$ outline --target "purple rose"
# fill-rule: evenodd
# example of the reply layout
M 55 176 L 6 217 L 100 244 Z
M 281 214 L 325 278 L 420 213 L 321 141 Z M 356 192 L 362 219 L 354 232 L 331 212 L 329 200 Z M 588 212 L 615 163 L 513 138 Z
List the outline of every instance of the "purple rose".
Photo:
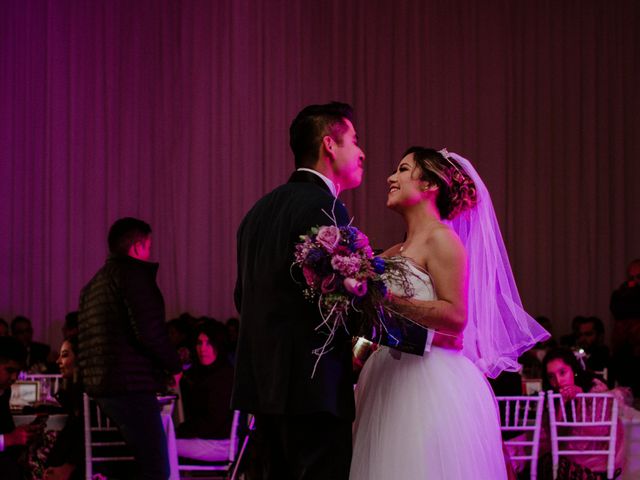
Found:
M 316 241 L 322 245 L 327 251 L 332 252 L 337 245 L 340 240 L 340 232 L 337 226 L 323 226 L 319 228 L 316 238 Z
M 354 241 L 354 245 L 356 249 L 361 249 L 367 246 L 369 246 L 369 240 L 367 236 L 363 233 L 361 231 L 357 231 L 357 233 L 356 237 Z
M 343 284 L 347 291 L 359 297 L 364 296 L 367 292 L 367 286 L 366 281 L 362 282 L 357 280 L 353 278 L 344 278 Z

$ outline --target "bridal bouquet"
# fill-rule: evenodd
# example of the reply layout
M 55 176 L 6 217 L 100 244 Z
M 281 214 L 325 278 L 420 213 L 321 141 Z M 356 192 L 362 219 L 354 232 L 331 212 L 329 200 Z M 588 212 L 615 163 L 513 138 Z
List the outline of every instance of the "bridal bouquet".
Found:
M 325 329 L 328 335 L 324 345 L 313 352 L 317 357 L 313 373 L 321 356 L 327 351 L 339 326 L 346 329 L 347 315 L 353 311 L 361 313 L 361 318 L 365 328 L 384 328 L 384 303 L 388 296 L 389 288 L 387 282 L 408 287 L 405 276 L 404 263 L 397 260 L 375 257 L 367 236 L 355 227 L 330 225 L 311 228 L 307 235 L 300 235 L 300 243 L 296 244 L 294 266 L 298 266 L 302 271 L 306 285 L 303 292 L 306 298 L 317 303 L 322 319 L 316 330 Z

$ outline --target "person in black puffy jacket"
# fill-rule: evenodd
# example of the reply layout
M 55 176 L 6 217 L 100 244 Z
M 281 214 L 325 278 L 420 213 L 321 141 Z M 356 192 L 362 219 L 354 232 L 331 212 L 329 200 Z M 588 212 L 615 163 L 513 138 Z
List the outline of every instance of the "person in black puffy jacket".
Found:
M 128 217 L 117 220 L 110 228 L 108 240 L 110 254 L 105 263 L 81 292 L 79 311 L 79 343 L 78 362 L 85 391 L 94 398 L 101 408 L 119 427 L 136 460 L 137 471 L 134 478 L 145 479 L 166 479 L 170 475 L 166 443 L 156 393 L 164 389 L 166 375 L 181 372 L 180 363 L 175 350 L 170 344 L 166 327 L 164 301 L 156 282 L 158 264 L 149 262 L 151 245 L 151 227 L 141 220 Z

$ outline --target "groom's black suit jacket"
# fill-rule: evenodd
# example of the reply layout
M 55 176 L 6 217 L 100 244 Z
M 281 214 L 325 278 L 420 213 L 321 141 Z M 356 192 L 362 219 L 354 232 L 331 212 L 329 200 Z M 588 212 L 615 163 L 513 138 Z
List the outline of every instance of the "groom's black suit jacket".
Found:
M 235 291 L 235 302 L 240 315 L 240 328 L 232 405 L 234 409 L 260 414 L 281 415 L 293 415 L 327 412 L 347 420 L 352 420 L 355 412 L 351 370 L 351 339 L 341 328 L 333 340 L 332 349 L 321 358 L 313 378 L 311 377 L 316 357 L 311 351 L 324 345 L 326 334 L 314 330 L 322 321 L 316 304 L 303 297 L 304 283 L 301 274 L 292 268 L 295 243 L 314 226 L 333 224 L 325 212 L 330 214 L 333 208 L 338 225 L 346 225 L 349 221 L 347 210 L 340 201 L 336 201 L 321 178 L 309 172 L 296 171 L 287 182 L 259 200 L 242 221 L 237 234 L 238 275 Z

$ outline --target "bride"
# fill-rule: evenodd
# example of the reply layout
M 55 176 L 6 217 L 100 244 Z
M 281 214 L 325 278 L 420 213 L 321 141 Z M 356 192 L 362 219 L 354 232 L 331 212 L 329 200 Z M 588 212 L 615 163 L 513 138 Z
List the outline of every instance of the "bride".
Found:
M 366 362 L 356 389 L 356 419 L 354 425 L 353 455 L 350 480 L 399 479 L 498 480 L 507 478 L 496 402 L 485 376 L 495 377 L 503 370 L 518 370 L 517 359 L 520 354 L 549 335 L 522 309 L 488 192 L 470 163 L 458 155 L 421 147 L 412 147 L 404 154 L 396 171 L 390 176 L 387 206 L 403 216 L 407 226 L 406 241 L 389 249 L 384 255 L 400 259 L 406 263 L 411 294 L 405 297 L 406 287 L 393 289 L 393 308 L 436 332 L 422 357 L 380 347 Z

